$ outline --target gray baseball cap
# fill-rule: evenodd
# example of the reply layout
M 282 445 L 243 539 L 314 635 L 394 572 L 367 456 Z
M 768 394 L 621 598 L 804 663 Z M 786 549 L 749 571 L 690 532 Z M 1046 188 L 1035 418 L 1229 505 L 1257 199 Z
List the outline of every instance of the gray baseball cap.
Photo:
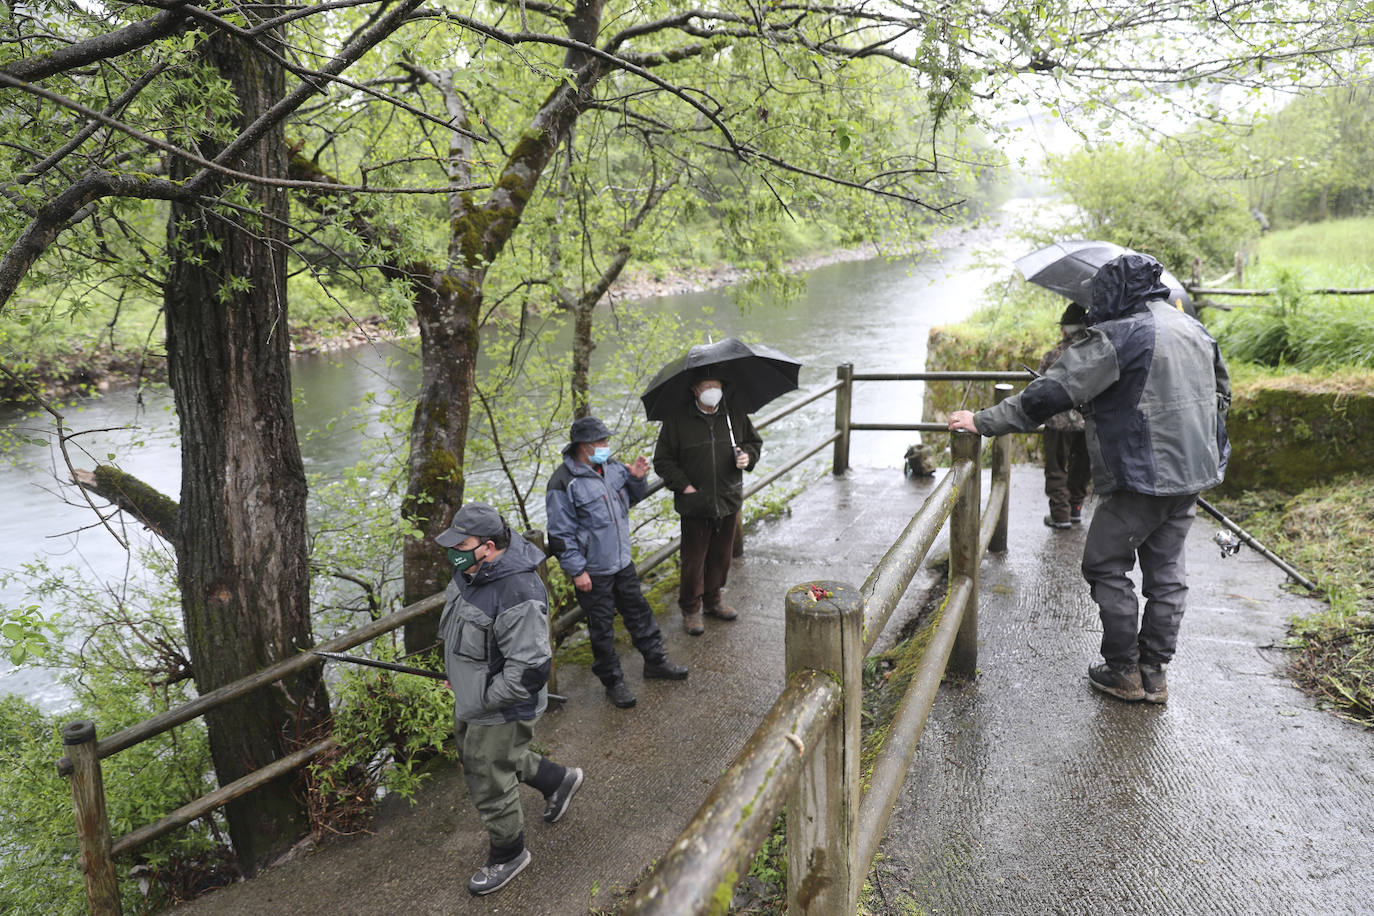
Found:
M 441 547 L 452 548 L 472 535 L 486 541 L 504 533 L 507 528 L 505 521 L 495 508 L 487 504 L 479 502 L 471 502 L 461 507 L 455 515 L 449 528 L 437 536 L 435 540 Z

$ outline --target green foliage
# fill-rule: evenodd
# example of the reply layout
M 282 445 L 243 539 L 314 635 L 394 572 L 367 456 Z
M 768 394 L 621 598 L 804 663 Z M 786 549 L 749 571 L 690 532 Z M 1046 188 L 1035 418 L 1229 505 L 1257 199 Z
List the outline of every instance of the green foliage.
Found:
M 1276 290 L 1272 296 L 1244 302 L 1216 324 L 1215 333 L 1228 359 L 1266 366 L 1303 370 L 1346 367 L 1374 368 L 1374 296 L 1339 296 L 1305 292 L 1313 288 L 1374 288 L 1374 265 L 1368 261 L 1368 239 L 1374 231 L 1374 218 L 1319 223 L 1269 234 L 1256 251 L 1256 264 L 1246 276 L 1248 286 Z
M 1305 222 L 1366 215 L 1374 204 L 1374 86 L 1367 81 L 1348 86 L 1332 87 L 1299 95 L 1281 110 L 1270 116 L 1249 136 L 1238 142 L 1237 152 L 1248 198 L 1265 213 L 1275 229 Z
M 57 632 L 57 627 L 45 620 L 38 605 L 30 605 L 5 611 L 0 616 L 0 649 L 7 654 L 12 665 L 19 666 L 30 657 L 40 658 L 47 655 L 52 647 L 48 637 Z
M 1049 159 L 1048 169 L 1056 185 L 1064 191 L 1078 210 L 1077 222 L 1059 235 L 1105 239 L 1153 255 L 1182 280 L 1190 275 L 1195 259 L 1200 261 L 1205 272 L 1230 266 L 1235 252 L 1257 230 L 1237 188 L 1213 180 L 1190 165 L 1187 148 L 1139 146 L 1100 146 Z
M 378 790 L 411 799 L 424 779 L 426 767 L 438 758 L 454 759 L 454 754 L 443 745 L 453 737 L 453 701 L 451 692 L 439 681 L 414 675 L 349 666 L 335 686 L 332 736 L 339 746 L 338 752 L 310 763 L 309 793 L 312 823 L 317 834 L 351 832 L 367 817 Z M 397 653 L 391 640 L 380 640 L 364 651 L 376 658 L 391 660 Z M 405 661 L 413 667 L 437 669 L 441 662 L 431 655 Z

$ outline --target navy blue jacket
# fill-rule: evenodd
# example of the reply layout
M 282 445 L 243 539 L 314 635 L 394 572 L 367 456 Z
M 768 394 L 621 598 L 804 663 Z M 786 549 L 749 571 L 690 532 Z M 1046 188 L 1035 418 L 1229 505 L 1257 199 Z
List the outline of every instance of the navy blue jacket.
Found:
M 1149 495 L 1180 495 L 1199 492 L 1221 483 L 1231 450 L 1224 425 L 1230 402 L 1229 375 L 1216 342 L 1196 319 L 1167 303 L 1168 289 L 1158 282 L 1160 264 L 1150 257 L 1130 253 L 1107 263 L 1093 280 L 1093 305 L 1088 311 L 1088 336 L 1069 347 L 1058 361 L 1017 395 L 974 415 L 975 426 L 983 436 L 1031 430 L 1052 415 L 1077 406 L 1084 415 L 1095 491 L 1102 494 L 1121 489 Z

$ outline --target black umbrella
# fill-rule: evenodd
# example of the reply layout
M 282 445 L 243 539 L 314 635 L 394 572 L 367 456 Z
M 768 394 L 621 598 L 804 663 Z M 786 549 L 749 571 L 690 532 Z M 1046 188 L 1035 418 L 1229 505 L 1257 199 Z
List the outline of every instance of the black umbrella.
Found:
M 670 362 L 659 371 L 641 398 L 649 420 L 662 420 L 692 400 L 691 388 L 697 376 L 695 370 L 710 366 L 710 376 L 722 381 L 727 402 L 747 412 L 753 412 L 785 393 L 797 389 L 801 363 L 770 347 L 759 344 L 747 344 L 735 338 L 727 338 L 721 341 L 691 347 L 686 353 Z
M 1136 252 L 1111 242 L 1096 240 L 1069 240 L 1055 243 L 1017 259 L 1014 263 L 1027 281 L 1065 296 L 1087 309 L 1091 304 L 1091 293 L 1083 284 L 1084 280 L 1091 278 L 1103 264 L 1122 254 Z M 1196 317 L 1196 309 L 1187 291 L 1172 273 L 1165 269 L 1160 276 L 1161 283 L 1169 287 L 1171 303 Z

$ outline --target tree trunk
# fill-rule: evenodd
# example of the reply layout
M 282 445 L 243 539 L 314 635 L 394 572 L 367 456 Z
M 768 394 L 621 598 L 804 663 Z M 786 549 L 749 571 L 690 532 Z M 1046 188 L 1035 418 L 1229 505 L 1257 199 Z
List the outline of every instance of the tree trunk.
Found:
M 247 199 L 264 214 L 256 219 L 240 211 L 174 204 L 168 231 L 172 262 L 165 290 L 169 374 L 180 420 L 182 471 L 177 557 L 185 627 L 198 690 L 204 693 L 312 646 L 305 518 L 306 483 L 294 425 L 287 328 L 285 222 L 289 214 L 285 190 L 249 185 Z M 296 749 L 305 733 L 326 721 L 329 705 L 316 667 L 308 671 L 206 714 L 211 750 L 220 784 L 226 784 Z M 287 776 L 226 807 L 229 829 L 241 865 L 250 872 L 293 842 L 307 826 L 304 808 Z M 206 41 L 204 55 L 233 86 L 241 108 L 234 127 L 248 124 L 283 94 L 284 78 L 278 63 L 221 34 Z M 270 132 L 237 167 L 263 176 L 285 176 L 289 160 L 281 128 Z M 286 54 L 280 34 L 258 36 L 278 54 Z M 173 178 L 189 175 L 195 166 L 173 159 Z M 213 156 L 218 150 L 207 136 L 199 144 L 202 155 Z
M 472 402 L 479 345 L 478 326 L 482 297 L 480 272 L 468 271 L 443 275 L 441 281 L 416 287 L 415 307 L 421 339 L 421 382 L 410 434 L 410 451 L 405 511 L 422 533 L 422 538 L 406 540 L 404 552 L 404 600 L 408 605 L 445 589 L 451 570 L 443 550 L 433 540 L 446 526 L 463 499 L 465 447 Z M 430 649 L 438 643 L 437 614 L 430 614 L 405 627 L 405 649 L 411 653 Z

